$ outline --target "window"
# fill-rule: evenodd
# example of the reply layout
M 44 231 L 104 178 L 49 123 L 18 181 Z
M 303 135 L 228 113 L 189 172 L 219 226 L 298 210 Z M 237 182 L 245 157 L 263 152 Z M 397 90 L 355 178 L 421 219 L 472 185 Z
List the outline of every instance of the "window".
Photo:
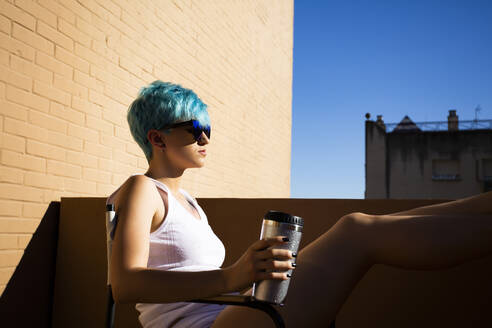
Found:
M 459 167 L 459 161 L 457 160 L 440 159 L 436 159 L 432 161 L 432 180 L 460 180 Z

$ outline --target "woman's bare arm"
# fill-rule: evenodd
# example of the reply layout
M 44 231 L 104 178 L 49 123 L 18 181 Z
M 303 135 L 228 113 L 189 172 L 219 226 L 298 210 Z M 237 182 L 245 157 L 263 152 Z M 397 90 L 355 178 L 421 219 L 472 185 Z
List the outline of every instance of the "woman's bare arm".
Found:
M 143 269 L 134 269 L 127 273 L 127 277 L 120 283 L 126 285 L 125 289 L 118 286 L 114 291 L 119 291 L 120 294 L 114 294 L 115 301 L 121 303 L 163 303 L 185 301 L 207 297 L 215 296 L 230 292 L 226 287 L 224 273 L 223 269 L 207 271 L 191 272 L 164 271 L 160 270 L 141 268 Z
M 113 243 L 110 267 L 113 295 L 116 302 L 125 303 L 139 302 L 144 303 L 162 303 L 182 301 L 217 295 L 229 292 L 224 269 L 196 272 L 186 272 L 166 271 L 147 268 L 147 264 L 149 253 L 149 236 L 153 217 L 157 212 L 162 213 L 164 206 L 153 182 L 141 175 L 136 175 L 128 179 L 122 186 L 119 192 L 116 207 L 118 218 L 118 224 Z
M 388 214 L 392 216 L 417 215 L 488 215 L 492 215 L 492 191 L 487 192 L 447 202 L 425 206 L 419 207 L 409 210 Z

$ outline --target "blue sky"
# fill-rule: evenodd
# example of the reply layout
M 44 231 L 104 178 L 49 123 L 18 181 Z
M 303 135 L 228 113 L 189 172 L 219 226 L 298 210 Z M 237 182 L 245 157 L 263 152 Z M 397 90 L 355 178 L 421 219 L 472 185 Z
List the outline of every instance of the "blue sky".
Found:
M 492 119 L 492 1 L 396 1 L 334 1 L 294 0 L 294 38 L 291 179 L 291 198 L 364 198 L 365 181 L 364 162 L 364 129 L 365 113 L 371 113 L 371 120 L 382 114 L 386 123 L 399 122 L 406 114 L 415 122 L 428 121 L 447 121 L 448 109 L 456 109 L 460 120 L 471 120 L 475 118 L 475 108 L 480 105 L 479 119 Z

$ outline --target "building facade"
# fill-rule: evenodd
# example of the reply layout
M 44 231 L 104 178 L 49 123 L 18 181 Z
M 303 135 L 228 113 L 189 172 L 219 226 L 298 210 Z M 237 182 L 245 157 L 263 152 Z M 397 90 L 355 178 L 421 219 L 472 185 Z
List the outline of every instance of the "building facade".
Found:
M 437 199 L 454 199 L 468 196 L 492 190 L 492 120 L 459 121 L 456 110 L 449 110 L 448 121 L 440 122 L 427 122 L 415 123 L 407 116 L 399 123 L 385 124 L 380 114 L 374 122 L 366 115 L 365 130 L 366 142 L 365 149 L 366 153 L 365 176 L 366 183 L 365 198 L 370 199 L 378 198 Z

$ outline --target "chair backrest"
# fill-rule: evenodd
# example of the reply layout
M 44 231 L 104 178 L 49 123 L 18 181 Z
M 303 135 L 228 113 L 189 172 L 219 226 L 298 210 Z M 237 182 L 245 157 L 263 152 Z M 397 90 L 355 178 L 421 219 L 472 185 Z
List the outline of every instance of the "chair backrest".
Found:
M 112 243 L 117 223 L 117 216 L 116 216 L 114 204 L 106 204 L 106 244 L 107 266 L 107 307 L 106 328 L 113 328 L 114 326 L 115 303 L 113 298 L 110 277 L 110 262 L 112 247 Z
M 107 204 L 106 207 L 106 244 L 107 266 L 107 286 L 111 285 L 110 276 L 110 260 L 112 248 L 112 243 L 117 223 L 117 217 L 114 204 Z
M 114 302 L 111 285 L 108 285 L 107 292 L 107 307 L 106 320 L 105 327 L 108 328 L 114 328 L 115 310 L 116 305 Z

